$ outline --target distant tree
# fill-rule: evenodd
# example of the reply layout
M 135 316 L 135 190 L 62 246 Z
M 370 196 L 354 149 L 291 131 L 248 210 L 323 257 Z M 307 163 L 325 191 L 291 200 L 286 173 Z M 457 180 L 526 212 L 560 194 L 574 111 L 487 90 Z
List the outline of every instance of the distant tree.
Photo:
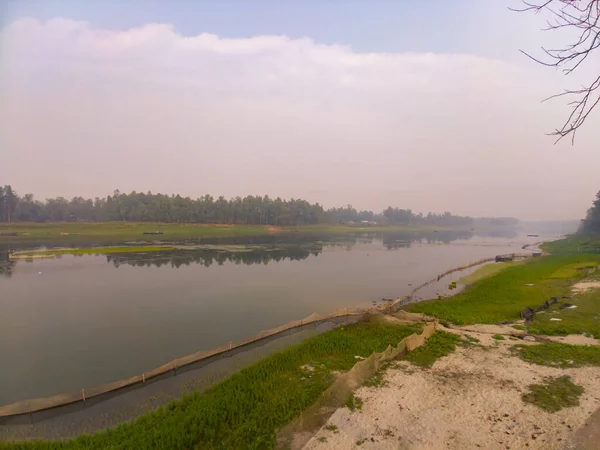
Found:
M 6 216 L 6 221 L 10 223 L 12 220 L 18 203 L 18 199 L 17 195 L 9 184 L 3 188 L 3 194 L 4 208 Z
M 533 60 L 545 66 L 559 68 L 567 75 L 574 71 L 587 61 L 594 60 L 589 56 L 600 47 L 600 0 L 543 0 L 531 1 L 523 0 L 524 7 L 516 10 L 522 12 L 526 11 L 538 13 L 547 12 L 552 18 L 547 24 L 546 30 L 573 30 L 573 41 L 558 48 L 552 49 L 542 48 L 544 55 L 541 59 L 521 50 L 526 55 Z M 557 141 L 570 134 L 573 142 L 576 132 L 586 121 L 592 111 L 600 102 L 600 65 L 597 60 L 592 65 L 596 71 L 595 79 L 581 87 L 568 89 L 547 99 L 566 96 L 573 99 L 568 103 L 573 109 L 561 127 L 554 130 L 550 135 L 557 136 Z
M 597 194 L 596 199 L 593 203 L 593 207 L 588 210 L 586 218 L 583 222 L 582 228 L 584 232 L 596 233 L 600 233 L 600 190 Z

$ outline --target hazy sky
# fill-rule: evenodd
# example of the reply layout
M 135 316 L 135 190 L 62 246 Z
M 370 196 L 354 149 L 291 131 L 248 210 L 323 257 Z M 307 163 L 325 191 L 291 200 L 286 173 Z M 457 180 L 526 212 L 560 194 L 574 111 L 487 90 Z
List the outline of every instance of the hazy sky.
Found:
M 579 73 L 565 78 L 560 72 L 536 65 L 518 52 L 522 48 L 536 53 L 542 44 L 562 41 L 541 31 L 544 17 L 509 12 L 510 0 L 368 1 L 113 1 L 2 1 L 0 12 L 0 184 L 12 184 L 20 194 L 32 192 L 39 198 L 51 196 L 105 196 L 115 189 L 175 193 L 195 197 L 209 193 L 216 196 L 261 195 L 302 198 L 328 206 L 346 205 L 379 210 L 390 204 L 420 212 L 451 212 L 472 215 L 511 215 L 526 219 L 581 219 L 600 187 L 600 110 L 593 114 L 573 145 L 566 141 L 557 145 L 545 133 L 561 125 L 569 110 L 563 99 L 541 104 L 546 96 L 590 80 L 599 59 L 593 60 Z

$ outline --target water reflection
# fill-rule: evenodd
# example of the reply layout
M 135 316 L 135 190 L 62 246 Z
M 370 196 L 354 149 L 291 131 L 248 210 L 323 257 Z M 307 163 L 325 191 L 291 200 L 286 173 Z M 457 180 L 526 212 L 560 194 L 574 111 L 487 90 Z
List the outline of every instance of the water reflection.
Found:
M 165 266 L 177 268 L 194 263 L 209 267 L 215 263 L 220 266 L 227 262 L 249 265 L 260 264 L 267 264 L 272 261 L 278 262 L 286 260 L 296 261 L 305 259 L 312 255 L 317 256 L 322 252 L 323 246 L 318 244 L 314 244 L 309 247 L 298 247 L 267 249 L 257 249 L 238 251 L 233 251 L 213 249 L 209 250 L 201 249 L 180 250 L 142 254 L 120 253 L 106 255 L 107 261 L 118 267 L 125 264 L 138 267 Z
M 385 249 L 390 250 L 409 248 L 416 243 L 429 243 L 448 244 L 457 240 L 468 240 L 475 236 L 497 238 L 513 238 L 517 236 L 516 230 L 509 228 L 484 230 L 453 230 L 398 232 L 365 232 L 343 235 L 306 235 L 298 234 L 246 237 L 198 239 L 174 242 L 162 241 L 166 244 L 175 244 L 185 247 L 174 251 L 139 253 L 118 253 L 106 255 L 107 261 L 115 267 L 126 265 L 138 267 L 165 266 L 176 268 L 194 263 L 209 267 L 214 264 L 221 265 L 228 263 L 251 265 L 289 260 L 294 261 L 304 260 L 310 256 L 319 256 L 325 248 L 343 248 L 349 251 L 358 244 L 382 244 Z M 38 243 L 26 244 L 0 244 L 0 276 L 11 277 L 17 263 L 28 263 L 32 260 L 11 260 L 10 255 L 15 250 L 20 251 L 41 248 Z M 86 247 L 81 244 L 73 244 L 72 247 Z M 102 246 L 111 245 L 103 242 Z

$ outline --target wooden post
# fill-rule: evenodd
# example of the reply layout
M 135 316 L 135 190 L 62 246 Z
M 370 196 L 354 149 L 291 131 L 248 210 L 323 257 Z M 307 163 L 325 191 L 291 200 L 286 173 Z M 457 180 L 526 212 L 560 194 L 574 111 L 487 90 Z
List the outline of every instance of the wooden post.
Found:
M 84 404 L 84 408 L 86 405 L 86 399 L 84 391 L 84 389 L 82 389 L 82 397 Z
M 233 349 L 232 348 L 232 342 L 230 339 L 229 344 L 229 350 Z
M 145 385 L 145 375 L 143 372 L 142 376 L 142 380 Z

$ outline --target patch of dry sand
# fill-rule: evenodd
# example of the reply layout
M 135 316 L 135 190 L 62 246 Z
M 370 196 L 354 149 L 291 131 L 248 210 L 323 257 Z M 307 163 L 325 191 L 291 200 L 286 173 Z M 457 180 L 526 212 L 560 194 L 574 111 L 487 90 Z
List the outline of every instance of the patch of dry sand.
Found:
M 403 362 L 388 370 L 385 376 L 386 385 L 376 388 L 362 387 L 354 394 L 363 400 L 362 410 L 353 412 L 346 408 L 339 408 L 320 431 L 305 446 L 305 450 L 349 449 L 560 449 L 586 421 L 600 404 L 600 367 L 561 369 L 529 364 L 511 355 L 509 349 L 516 341 L 496 341 L 488 334 L 469 333 L 487 347 L 458 348 L 454 353 L 437 361 L 431 369 L 422 369 Z M 523 402 L 521 398 L 528 385 L 541 382 L 545 377 L 555 377 L 570 375 L 574 383 L 584 387 L 585 391 L 580 398 L 580 406 L 566 409 L 551 414 Z
M 583 281 L 573 285 L 571 289 L 573 293 L 579 293 L 584 292 L 591 289 L 600 289 L 600 282 L 596 281 Z

